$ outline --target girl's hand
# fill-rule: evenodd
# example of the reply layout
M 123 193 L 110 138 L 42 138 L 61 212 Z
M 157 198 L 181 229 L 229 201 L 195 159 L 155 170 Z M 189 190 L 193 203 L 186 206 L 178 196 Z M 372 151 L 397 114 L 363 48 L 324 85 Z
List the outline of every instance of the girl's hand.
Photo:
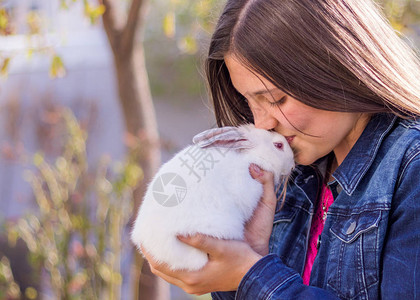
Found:
M 173 271 L 165 264 L 157 264 L 146 252 L 142 251 L 149 263 L 152 273 L 181 288 L 187 293 L 199 295 L 215 291 L 232 291 L 237 289 L 241 280 L 246 273 L 261 257 L 246 243 L 242 241 L 230 240 L 223 240 L 200 234 L 196 234 L 189 237 L 184 237 L 178 236 L 179 240 L 208 254 L 209 260 L 207 264 L 201 269 L 197 271 Z

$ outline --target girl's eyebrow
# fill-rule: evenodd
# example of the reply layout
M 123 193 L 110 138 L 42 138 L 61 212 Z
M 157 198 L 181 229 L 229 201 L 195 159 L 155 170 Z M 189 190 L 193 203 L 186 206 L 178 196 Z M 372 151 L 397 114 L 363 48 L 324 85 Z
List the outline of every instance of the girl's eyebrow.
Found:
M 277 88 L 273 88 L 269 90 L 266 89 L 258 91 L 251 93 L 247 93 L 249 92 L 245 93 L 244 97 L 245 96 L 248 95 L 253 96 L 251 95 L 256 96 L 266 94 L 268 93 L 271 94 L 274 92 L 280 90 Z

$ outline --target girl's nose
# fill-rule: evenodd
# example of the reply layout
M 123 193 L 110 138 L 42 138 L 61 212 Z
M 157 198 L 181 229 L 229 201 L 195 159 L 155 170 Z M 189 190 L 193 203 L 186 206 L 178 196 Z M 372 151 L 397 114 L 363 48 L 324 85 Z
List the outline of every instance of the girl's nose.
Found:
M 278 124 L 278 120 L 271 115 L 270 113 L 265 110 L 258 110 L 260 111 L 253 112 L 254 122 L 256 128 L 264 129 L 267 130 L 271 130 L 275 128 Z

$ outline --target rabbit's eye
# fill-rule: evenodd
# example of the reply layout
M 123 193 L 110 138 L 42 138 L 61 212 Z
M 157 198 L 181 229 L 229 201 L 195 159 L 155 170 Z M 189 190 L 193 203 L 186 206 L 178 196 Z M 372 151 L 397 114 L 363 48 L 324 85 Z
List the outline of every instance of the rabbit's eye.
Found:
M 277 149 L 282 150 L 283 150 L 283 143 L 279 142 L 275 142 L 274 145 Z

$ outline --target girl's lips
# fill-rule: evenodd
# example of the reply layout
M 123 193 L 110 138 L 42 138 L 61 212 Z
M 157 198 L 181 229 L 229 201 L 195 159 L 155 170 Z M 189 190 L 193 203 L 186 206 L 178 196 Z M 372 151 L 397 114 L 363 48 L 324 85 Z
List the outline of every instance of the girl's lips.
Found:
M 295 136 L 288 136 L 286 137 L 285 137 L 289 145 L 291 144 Z

